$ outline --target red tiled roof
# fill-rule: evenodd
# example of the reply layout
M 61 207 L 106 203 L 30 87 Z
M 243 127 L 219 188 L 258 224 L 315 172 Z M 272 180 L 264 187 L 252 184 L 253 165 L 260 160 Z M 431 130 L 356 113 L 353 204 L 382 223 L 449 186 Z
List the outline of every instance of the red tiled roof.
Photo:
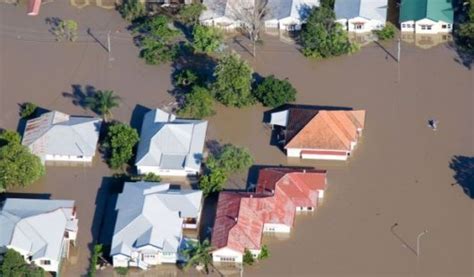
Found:
M 351 142 L 356 142 L 359 136 L 359 130 L 364 129 L 365 119 L 365 110 L 359 110 L 355 111 L 349 110 L 321 110 L 296 133 L 286 143 L 285 148 L 325 149 L 332 150 L 351 150 Z M 288 129 L 292 129 L 291 122 L 292 122 L 290 118 Z
M 267 168 L 260 170 L 256 193 L 226 192 L 220 193 L 218 202 L 215 222 L 211 241 L 214 248 L 218 249 L 227 247 L 243 253 L 244 249 L 260 249 L 264 223 L 277 223 L 292 226 L 294 221 L 297 206 L 316 207 L 318 190 L 326 189 L 326 171 L 289 168 Z

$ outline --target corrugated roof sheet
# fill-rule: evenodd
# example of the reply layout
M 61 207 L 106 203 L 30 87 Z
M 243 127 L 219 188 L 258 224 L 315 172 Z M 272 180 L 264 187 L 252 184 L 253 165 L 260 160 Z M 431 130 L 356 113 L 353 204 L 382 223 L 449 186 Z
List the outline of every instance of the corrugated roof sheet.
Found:
M 369 20 L 377 20 L 385 23 L 387 16 L 388 4 L 388 0 L 336 0 L 334 9 L 335 13 L 337 19 L 349 19 L 357 17 L 361 17 L 365 18 Z
M 426 18 L 430 19 L 434 21 L 443 21 L 449 23 L 453 23 L 454 14 L 452 0 L 402 0 L 400 7 L 400 15 L 399 20 L 400 22 L 411 21 L 411 20 L 415 21 Z

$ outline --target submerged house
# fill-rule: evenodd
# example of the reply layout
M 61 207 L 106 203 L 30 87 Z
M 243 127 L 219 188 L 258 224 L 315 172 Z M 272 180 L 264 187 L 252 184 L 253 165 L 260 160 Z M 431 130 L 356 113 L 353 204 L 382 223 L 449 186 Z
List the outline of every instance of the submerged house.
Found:
M 288 157 L 295 157 L 305 159 L 338 160 L 347 160 L 356 146 L 364 128 L 365 122 L 365 110 L 324 110 L 301 108 L 289 108 L 288 110 L 272 113 L 270 125 L 279 126 L 284 129 L 281 141 Z
M 400 15 L 399 20 L 402 33 L 403 32 L 411 32 L 423 34 L 429 34 L 448 33 L 452 32 L 454 19 L 453 2 L 452 0 L 402 0 L 400 6 Z
M 132 266 L 147 270 L 149 266 L 167 263 L 176 263 L 179 259 L 179 251 L 185 243 L 183 237 L 183 229 L 196 229 L 199 223 L 202 203 L 202 191 L 174 189 L 168 184 L 145 182 L 125 183 L 123 191 L 119 196 L 116 204 L 117 218 L 112 239 L 111 254 L 114 267 L 127 267 Z
M 0 254 L 5 253 L 8 249 L 12 249 L 20 253 L 25 259 L 26 263 L 32 263 L 46 271 L 56 273 L 60 271 L 60 265 L 63 258 L 67 258 L 69 254 L 70 244 L 75 242 L 78 230 L 78 220 L 76 216 L 76 208 L 73 200 L 55 200 L 23 199 L 7 198 L 0 210 Z
M 374 30 L 380 30 L 385 26 L 387 18 L 388 0 L 336 0 L 334 8 L 336 18 L 336 22 L 340 23 L 348 31 L 358 33 L 370 32 Z
M 247 18 L 252 17 L 256 9 L 261 10 L 260 2 L 253 0 L 203 0 L 203 4 L 207 9 L 201 14 L 200 19 L 201 24 L 219 27 L 228 30 L 232 30 L 241 27 L 247 20 L 242 20 L 242 18 Z M 319 0 L 269 0 L 265 7 L 264 22 L 265 28 L 272 29 L 277 29 L 285 31 L 293 31 L 301 29 L 302 24 L 304 24 L 312 8 L 319 6 Z
M 207 121 L 199 120 L 177 119 L 175 115 L 170 114 L 159 109 L 155 109 L 146 114 L 143 121 L 140 140 L 138 147 L 135 165 L 139 174 L 153 173 L 158 175 L 179 176 L 197 175 L 200 171 L 207 128 Z
M 242 263 L 245 250 L 249 250 L 254 256 L 258 256 L 262 247 L 262 237 L 264 233 L 290 233 L 294 223 L 296 213 L 302 211 L 314 211 L 323 198 L 326 187 L 326 172 L 311 169 L 277 168 L 260 169 L 258 182 L 254 192 L 221 192 L 219 196 L 214 227 L 212 232 L 211 243 L 214 249 L 212 253 L 214 262 L 231 262 Z
M 44 114 L 38 117 L 27 121 L 22 141 L 22 144 L 28 147 L 32 153 L 38 156 L 43 162 L 56 161 L 63 162 L 86 163 L 92 162 L 96 152 L 102 120 L 98 118 L 71 116 L 57 111 L 53 111 Z

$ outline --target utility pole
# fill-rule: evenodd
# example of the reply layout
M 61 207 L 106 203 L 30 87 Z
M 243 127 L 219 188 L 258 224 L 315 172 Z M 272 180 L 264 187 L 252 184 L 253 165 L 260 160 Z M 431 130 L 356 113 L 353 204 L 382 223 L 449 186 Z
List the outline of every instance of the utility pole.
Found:
M 401 39 L 399 36 L 397 43 L 397 61 L 398 79 L 398 83 L 400 83 L 401 76 L 400 67 L 401 51 Z

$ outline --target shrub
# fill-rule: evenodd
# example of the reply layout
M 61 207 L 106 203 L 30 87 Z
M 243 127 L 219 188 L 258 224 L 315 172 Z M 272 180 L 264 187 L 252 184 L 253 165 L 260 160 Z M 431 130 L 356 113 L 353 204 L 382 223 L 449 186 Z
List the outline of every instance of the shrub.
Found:
M 259 255 L 258 256 L 258 260 L 262 260 L 268 258 L 270 256 L 269 253 L 268 246 L 266 245 L 262 245 L 261 251 Z
M 11 277 L 21 276 L 30 277 L 42 277 L 46 275 L 43 269 L 35 266 L 31 264 L 26 263 L 25 260 L 21 254 L 12 249 L 8 249 L 4 255 L 3 253 L 3 260 L 0 266 L 0 276 Z
M 181 21 L 187 24 L 196 24 L 198 21 L 201 14 L 206 8 L 203 4 L 199 3 L 193 3 L 189 5 L 186 5 L 181 9 L 179 13 L 179 17 Z
M 396 33 L 396 28 L 392 24 L 387 22 L 385 26 L 380 30 L 375 30 L 374 32 L 377 36 L 379 40 L 386 40 L 394 38 L 394 37 Z
M 253 265 L 255 261 L 253 254 L 247 249 L 244 250 L 243 262 L 244 264 L 249 265 Z
M 98 262 L 99 258 L 102 254 L 102 245 L 100 244 L 95 244 L 93 248 L 92 254 L 90 260 L 90 265 L 88 275 L 90 277 L 94 277 L 96 274 L 96 269 Z
M 255 97 L 265 106 L 273 107 L 277 107 L 289 102 L 292 102 L 296 100 L 296 90 L 291 84 L 288 80 L 279 80 L 272 75 L 265 78 L 263 82 L 257 86 L 254 92 Z
M 197 84 L 199 80 L 197 73 L 190 69 L 186 69 L 179 72 L 175 75 L 174 82 L 176 86 L 181 87 L 189 87 Z
M 214 104 L 214 100 L 209 90 L 203 87 L 194 86 L 191 92 L 186 95 L 184 105 L 180 111 L 178 112 L 180 116 L 185 116 L 199 119 L 213 115 L 215 112 L 213 108 Z
M 160 176 L 153 173 L 149 173 L 147 174 L 143 176 L 142 175 L 142 180 L 148 182 L 161 182 L 161 178 Z
M 108 127 L 107 133 L 103 147 L 108 155 L 108 163 L 112 169 L 122 169 L 122 166 L 127 163 L 132 158 L 133 154 L 133 149 L 139 140 L 139 136 L 137 131 L 133 128 L 125 124 L 121 123 L 116 123 Z
M 27 119 L 31 117 L 36 111 L 37 107 L 35 104 L 28 102 L 26 102 L 21 105 L 21 107 L 20 116 L 25 119 Z
M 62 41 L 64 39 L 68 40 L 72 42 L 76 40 L 77 39 L 77 35 L 78 25 L 76 21 L 72 20 L 63 20 L 59 19 L 52 24 L 54 24 L 51 29 L 51 32 L 56 36 L 56 40 L 58 41 Z

